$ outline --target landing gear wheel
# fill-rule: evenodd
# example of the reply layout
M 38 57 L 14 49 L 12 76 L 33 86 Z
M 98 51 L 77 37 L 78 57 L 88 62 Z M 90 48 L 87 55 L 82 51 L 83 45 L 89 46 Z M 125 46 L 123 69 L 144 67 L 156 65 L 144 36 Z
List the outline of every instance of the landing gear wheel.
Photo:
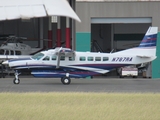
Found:
M 19 84 L 20 82 L 20 80 L 15 78 L 13 81 L 14 84 Z
M 65 85 L 69 85 L 71 81 L 72 80 L 68 77 L 65 77 L 61 79 L 61 82 Z
M 15 77 L 13 81 L 14 84 L 19 84 L 20 82 L 19 77 L 17 77 L 21 74 L 17 71 L 19 70 L 15 70 Z
M 119 78 L 124 78 L 124 76 L 120 75 Z
M 137 78 L 137 76 L 133 76 L 133 78 Z

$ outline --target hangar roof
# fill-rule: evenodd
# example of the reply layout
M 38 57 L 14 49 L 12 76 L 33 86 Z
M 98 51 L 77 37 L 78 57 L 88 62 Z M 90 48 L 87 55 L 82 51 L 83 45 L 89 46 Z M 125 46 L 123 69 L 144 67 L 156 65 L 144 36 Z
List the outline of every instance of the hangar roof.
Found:
M 75 13 L 66 0 L 1 0 L 0 7 L 0 21 L 4 20 L 21 19 L 28 19 L 37 17 L 54 16 L 64 16 L 72 18 L 80 22 L 80 20 L 76 13 Z
M 75 0 L 78 1 L 91 2 L 99 2 L 112 1 L 160 1 L 160 0 Z

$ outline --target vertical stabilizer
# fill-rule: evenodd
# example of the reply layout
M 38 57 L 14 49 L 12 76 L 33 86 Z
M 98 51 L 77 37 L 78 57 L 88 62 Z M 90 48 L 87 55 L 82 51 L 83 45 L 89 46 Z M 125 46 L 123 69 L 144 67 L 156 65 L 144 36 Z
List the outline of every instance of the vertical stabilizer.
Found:
M 143 39 L 138 47 L 156 47 L 157 38 L 158 28 L 159 27 L 149 27 L 149 28 L 145 35 Z
M 141 56 L 156 56 L 156 45 L 157 39 L 158 27 L 149 27 L 149 28 L 146 33 L 144 37 L 138 47 L 136 47 L 120 51 L 115 53 L 116 54 L 120 54 L 118 53 L 122 54 L 126 54 L 124 55 L 129 54 Z

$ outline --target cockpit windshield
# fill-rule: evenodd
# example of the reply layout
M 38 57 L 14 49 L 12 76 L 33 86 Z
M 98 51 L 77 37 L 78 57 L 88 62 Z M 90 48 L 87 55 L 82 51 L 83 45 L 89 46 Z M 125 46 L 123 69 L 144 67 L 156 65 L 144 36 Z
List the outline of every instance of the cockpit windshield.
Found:
M 36 54 L 31 57 L 31 58 L 35 60 L 37 60 L 41 59 L 44 55 L 43 53 L 38 53 Z

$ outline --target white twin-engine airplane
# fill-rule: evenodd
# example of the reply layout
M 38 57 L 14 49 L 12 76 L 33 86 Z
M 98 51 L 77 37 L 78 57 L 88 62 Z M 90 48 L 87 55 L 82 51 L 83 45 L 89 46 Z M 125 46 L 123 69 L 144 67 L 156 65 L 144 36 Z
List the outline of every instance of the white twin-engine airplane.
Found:
M 9 64 L 10 67 L 15 70 L 15 78 L 13 81 L 14 84 L 19 84 L 20 82 L 18 75 L 19 75 L 21 70 L 30 70 L 32 75 L 35 77 L 41 77 L 46 78 L 59 77 L 61 78 L 61 82 L 65 85 L 70 84 L 71 80 L 70 78 L 83 78 L 100 74 L 104 74 L 109 72 L 113 69 L 125 66 L 134 65 L 148 62 L 153 61 L 156 57 L 156 46 L 158 27 L 149 27 L 149 28 L 143 39 L 138 47 L 133 48 L 113 53 L 107 53 L 85 52 L 79 52 L 66 48 L 58 48 L 40 52 L 29 58 L 17 59 L 12 59 L 8 61 L 4 62 L 4 64 Z

